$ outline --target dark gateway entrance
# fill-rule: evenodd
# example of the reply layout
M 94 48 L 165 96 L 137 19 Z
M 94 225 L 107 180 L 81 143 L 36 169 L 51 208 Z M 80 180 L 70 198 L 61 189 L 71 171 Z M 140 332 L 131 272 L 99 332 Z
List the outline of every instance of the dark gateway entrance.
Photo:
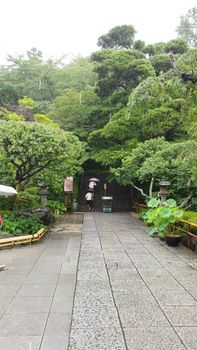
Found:
M 81 178 L 79 195 L 78 200 L 78 211 L 87 211 L 87 208 L 85 199 L 85 195 L 88 189 L 89 179 L 92 177 L 96 177 L 100 180 L 98 183 L 94 199 L 93 207 L 92 211 L 102 211 L 102 198 L 105 194 L 104 185 L 106 182 L 107 186 L 106 196 L 113 196 L 113 200 L 112 211 L 115 212 L 125 212 L 130 210 L 131 206 L 131 186 L 120 186 L 117 182 L 108 183 L 105 175 L 101 174 L 98 175 L 94 173 L 94 176 L 90 173 L 85 173 Z

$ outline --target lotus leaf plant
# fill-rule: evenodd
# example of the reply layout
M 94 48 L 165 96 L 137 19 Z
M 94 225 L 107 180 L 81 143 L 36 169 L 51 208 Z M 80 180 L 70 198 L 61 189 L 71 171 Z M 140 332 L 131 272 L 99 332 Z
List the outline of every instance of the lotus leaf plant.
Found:
M 183 213 L 183 211 L 178 208 L 177 205 L 176 201 L 173 199 L 169 199 L 165 201 L 162 206 L 160 200 L 155 198 L 153 198 L 147 202 L 148 209 L 143 216 L 144 219 L 146 223 L 150 225 L 149 233 L 152 237 L 153 236 L 157 235 L 163 238 L 169 233 L 170 227 L 170 225 L 175 223 L 176 221 L 182 217 Z

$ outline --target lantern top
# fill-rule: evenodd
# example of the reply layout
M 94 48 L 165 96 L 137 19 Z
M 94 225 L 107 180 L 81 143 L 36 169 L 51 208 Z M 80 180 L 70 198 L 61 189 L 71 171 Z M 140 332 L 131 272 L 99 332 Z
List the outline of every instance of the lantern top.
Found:
M 162 186 L 170 186 L 170 182 L 168 181 L 163 180 L 159 182 L 159 185 Z

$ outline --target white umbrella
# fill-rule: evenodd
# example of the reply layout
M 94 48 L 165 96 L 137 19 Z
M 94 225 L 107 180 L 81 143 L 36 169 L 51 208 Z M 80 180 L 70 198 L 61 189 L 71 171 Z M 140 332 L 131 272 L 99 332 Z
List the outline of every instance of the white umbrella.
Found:
M 5 197 L 10 196 L 12 196 L 17 194 L 18 193 L 14 188 L 10 186 L 0 185 L 0 196 L 7 196 Z
M 93 181 L 97 182 L 101 181 L 97 178 L 90 178 L 89 181 Z

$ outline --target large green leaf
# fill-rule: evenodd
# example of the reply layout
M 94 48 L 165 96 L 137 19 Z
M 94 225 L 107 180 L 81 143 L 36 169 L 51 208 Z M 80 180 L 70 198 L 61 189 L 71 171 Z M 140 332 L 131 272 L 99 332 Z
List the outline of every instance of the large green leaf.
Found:
M 175 200 L 173 199 L 169 199 L 165 202 L 169 208 L 170 206 L 171 208 L 176 207 L 177 204 Z
M 160 205 L 160 200 L 155 198 L 152 198 L 147 204 L 148 207 L 150 208 L 154 208 L 158 207 L 159 203 Z

